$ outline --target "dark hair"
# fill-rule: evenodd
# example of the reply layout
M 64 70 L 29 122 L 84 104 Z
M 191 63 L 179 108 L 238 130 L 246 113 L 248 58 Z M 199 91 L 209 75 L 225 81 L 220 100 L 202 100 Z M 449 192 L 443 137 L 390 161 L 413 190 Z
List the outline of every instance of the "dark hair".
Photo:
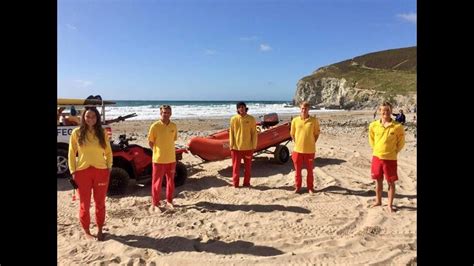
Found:
M 171 111 L 172 109 L 170 105 L 169 105 L 164 104 L 160 106 L 160 111 L 167 109 Z
M 96 96 L 91 95 L 89 96 L 85 99 L 89 99 L 102 100 L 102 97 L 99 95 L 94 95 Z
M 96 117 L 96 122 L 94 126 L 93 127 L 95 134 L 98 139 L 101 146 L 105 149 L 106 147 L 106 142 L 104 134 L 104 130 L 102 127 L 101 118 L 100 114 L 97 109 L 98 108 L 92 107 L 86 107 L 81 117 L 81 125 L 79 129 L 79 137 L 78 141 L 79 145 L 83 145 L 85 143 L 86 139 L 87 125 L 85 121 L 85 115 L 87 111 L 91 111 L 95 113 Z
M 243 106 L 247 108 L 245 108 L 246 110 L 247 113 L 248 111 L 248 109 L 245 102 L 241 101 L 236 104 L 236 108 L 239 109 L 239 107 Z M 237 109 L 237 113 L 240 114 L 238 110 Z
M 383 106 L 385 107 L 385 106 L 390 108 L 390 112 L 391 111 L 393 110 L 392 105 L 392 104 L 387 101 L 386 101 L 382 103 L 379 108 Z

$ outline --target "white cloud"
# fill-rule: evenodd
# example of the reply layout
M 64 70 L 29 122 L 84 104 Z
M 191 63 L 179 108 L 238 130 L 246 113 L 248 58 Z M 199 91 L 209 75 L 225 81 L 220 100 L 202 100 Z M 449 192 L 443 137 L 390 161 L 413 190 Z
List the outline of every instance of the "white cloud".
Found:
M 243 41 L 254 41 L 258 39 L 258 37 L 256 36 L 247 36 L 243 37 L 240 37 L 240 40 Z
M 75 25 L 70 24 L 66 24 L 66 27 L 71 30 L 77 30 L 77 27 L 73 26 Z
M 93 84 L 93 82 L 85 80 L 74 80 L 74 82 L 78 87 L 82 87 L 84 88 L 88 87 Z
M 417 21 L 417 14 L 412 12 L 411 13 L 397 14 L 398 15 L 396 16 L 404 21 L 412 23 L 416 23 Z
M 271 48 L 268 44 L 260 44 L 260 51 L 265 52 L 272 50 L 272 46 Z
M 206 55 L 213 55 L 217 54 L 217 51 L 215 50 L 210 49 L 206 49 L 205 52 Z

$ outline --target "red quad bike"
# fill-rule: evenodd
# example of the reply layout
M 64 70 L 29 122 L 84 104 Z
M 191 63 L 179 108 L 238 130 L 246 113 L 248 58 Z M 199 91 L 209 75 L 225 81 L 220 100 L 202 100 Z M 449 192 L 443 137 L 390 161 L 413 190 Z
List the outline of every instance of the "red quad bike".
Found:
M 113 155 L 113 165 L 110 176 L 108 192 L 108 195 L 120 195 L 126 193 L 130 178 L 131 179 L 135 179 L 137 183 L 151 180 L 152 176 L 152 150 L 135 144 L 129 144 L 129 141 L 137 140 L 133 137 L 127 138 L 126 135 L 120 135 L 119 140 L 111 143 Z M 176 147 L 176 170 L 174 179 L 176 187 L 183 185 L 187 178 L 187 170 L 185 166 L 182 162 L 178 161 L 182 159 L 182 154 L 188 151 L 184 148 Z M 164 184 L 166 184 L 166 178 L 164 178 Z

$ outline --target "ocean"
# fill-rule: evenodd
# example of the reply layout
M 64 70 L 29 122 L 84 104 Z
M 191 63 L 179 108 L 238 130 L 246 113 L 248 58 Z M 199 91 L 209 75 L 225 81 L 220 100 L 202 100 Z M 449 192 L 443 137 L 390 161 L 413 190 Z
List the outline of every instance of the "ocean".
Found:
M 217 118 L 230 117 L 236 113 L 236 103 L 239 101 L 136 101 L 118 100 L 116 105 L 106 107 L 106 115 L 107 119 L 115 118 L 119 116 L 124 116 L 135 112 L 137 116 L 126 120 L 156 120 L 160 118 L 159 107 L 163 104 L 169 104 L 172 108 L 172 119 L 181 118 Z M 249 109 L 248 113 L 256 117 L 269 113 L 288 114 L 299 114 L 300 110 L 299 107 L 291 106 L 291 103 L 287 101 L 245 101 Z M 311 110 L 310 113 L 333 111 L 337 110 Z

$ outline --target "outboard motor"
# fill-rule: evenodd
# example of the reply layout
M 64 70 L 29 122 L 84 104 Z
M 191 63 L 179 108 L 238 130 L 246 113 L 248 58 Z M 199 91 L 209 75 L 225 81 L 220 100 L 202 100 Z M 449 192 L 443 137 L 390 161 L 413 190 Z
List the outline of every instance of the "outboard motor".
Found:
M 271 113 L 263 115 L 263 116 L 260 123 L 263 128 L 269 128 L 269 127 L 277 125 L 279 122 L 278 114 L 276 113 Z

